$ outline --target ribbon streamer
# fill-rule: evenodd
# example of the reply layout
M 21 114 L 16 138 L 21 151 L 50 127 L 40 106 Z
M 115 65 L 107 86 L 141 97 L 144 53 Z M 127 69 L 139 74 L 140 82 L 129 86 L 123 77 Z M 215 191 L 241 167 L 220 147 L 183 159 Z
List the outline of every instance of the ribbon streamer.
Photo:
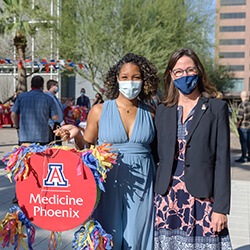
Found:
M 50 237 L 48 246 L 48 250 L 53 250 L 60 249 L 61 243 L 61 232 L 51 232 L 51 236 Z
M 49 66 L 51 65 L 53 66 L 55 70 L 64 68 L 65 69 L 66 68 L 71 71 L 73 70 L 69 67 L 73 67 L 72 68 L 78 67 L 82 70 L 83 69 L 85 69 L 89 71 L 89 69 L 86 64 L 81 63 L 77 63 L 73 62 L 72 61 L 71 59 L 63 60 L 65 59 L 55 60 L 51 59 L 49 63 L 47 60 L 48 59 L 42 59 L 38 60 L 38 59 L 33 60 L 29 58 L 27 58 L 24 60 L 15 60 L 3 58 L 0 58 L 0 65 L 8 64 L 9 65 L 17 65 L 19 69 L 25 66 L 26 62 L 27 63 L 31 65 L 36 65 L 40 71 L 40 65 L 43 65 L 46 69 L 47 74 L 49 71 Z M 66 60 L 67 64 L 65 62 Z
M 113 152 L 111 152 L 115 150 L 111 148 L 106 148 L 111 146 L 113 144 L 104 144 L 96 148 L 92 147 L 89 151 L 84 151 L 81 156 L 83 163 L 90 168 L 94 176 L 96 183 L 99 187 L 101 190 L 105 192 L 105 187 L 104 189 L 103 183 L 107 177 L 107 172 L 108 172 L 113 168 L 112 164 L 116 163 L 115 158 L 116 160 L 117 154 Z
M 99 222 L 96 221 L 92 219 L 88 219 L 90 220 L 85 221 L 82 227 L 74 234 L 74 238 L 72 243 L 72 247 L 76 250 L 86 249 L 87 250 L 103 250 L 108 249 L 106 250 L 112 249 L 112 244 L 113 246 L 112 240 L 112 236 L 104 231 Z
M 11 151 L 11 152 L 4 156 L 2 160 L 7 166 L 5 169 L 7 173 L 6 177 L 8 177 L 10 181 L 11 182 L 12 182 L 11 177 L 14 177 L 15 180 L 18 180 L 22 178 L 26 179 L 29 173 L 30 167 L 28 163 L 28 159 L 34 154 L 37 153 L 41 153 L 45 151 L 49 148 L 54 148 L 58 149 L 58 148 L 75 152 L 77 151 L 74 149 L 63 146 L 59 146 L 49 145 L 42 146 L 38 144 L 33 143 L 31 144 L 25 143 L 20 146 L 14 146 Z
M 34 243 L 35 235 L 35 230 L 34 226 L 33 226 L 19 207 L 15 206 L 14 206 L 9 209 L 9 213 L 7 213 L 5 217 L 2 221 L 0 225 L 0 241 L 2 242 L 2 246 L 3 248 L 8 247 L 11 245 L 9 244 L 14 245 L 14 250 L 19 249 L 21 243 L 25 250 L 33 250 L 32 245 Z M 27 238 L 28 242 L 28 248 L 27 246 L 23 238 Z M 27 236 L 23 233 L 24 227 L 26 227 Z
M 25 143 L 20 146 L 14 146 L 11 151 L 11 152 L 4 156 L 2 161 L 8 166 L 4 169 L 7 171 L 6 178 L 7 176 L 12 183 L 12 176 L 16 181 L 23 178 L 23 179 L 27 179 L 30 169 L 30 167 L 28 163 L 28 159 L 35 153 L 41 153 L 45 151 L 49 148 L 52 148 L 68 150 L 74 153 L 80 154 L 83 162 L 86 166 L 90 168 L 94 176 L 96 183 L 102 191 L 105 191 L 103 184 L 107 176 L 107 172 L 112 168 L 112 164 L 116 163 L 117 154 L 113 152 L 115 150 L 109 147 L 113 144 L 103 144 L 95 148 L 93 147 L 87 150 L 79 151 L 71 148 L 59 146 L 49 145 L 42 146 L 34 143 L 30 144 Z M 81 172 L 81 169 L 79 169 L 80 164 L 77 168 L 77 172 L 78 176 Z

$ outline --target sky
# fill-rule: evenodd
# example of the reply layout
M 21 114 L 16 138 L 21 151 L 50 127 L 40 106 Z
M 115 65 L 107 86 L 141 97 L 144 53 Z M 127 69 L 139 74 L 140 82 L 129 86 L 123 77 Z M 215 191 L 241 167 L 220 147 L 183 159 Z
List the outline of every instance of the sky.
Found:
M 216 0 L 211 0 L 210 10 L 208 11 L 211 11 L 212 9 L 214 17 L 211 19 L 214 20 L 212 34 L 211 32 L 211 36 L 210 38 L 213 44 L 214 44 L 215 40 L 215 14 Z M 214 53 L 214 48 L 213 51 L 212 53 Z

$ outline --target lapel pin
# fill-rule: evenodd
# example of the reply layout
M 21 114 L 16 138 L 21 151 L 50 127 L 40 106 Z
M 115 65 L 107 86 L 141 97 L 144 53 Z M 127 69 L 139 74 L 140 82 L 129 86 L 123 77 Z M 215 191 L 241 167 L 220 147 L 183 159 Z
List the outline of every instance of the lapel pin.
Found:
M 203 104 L 201 109 L 204 110 L 206 110 L 206 106 L 207 105 Z

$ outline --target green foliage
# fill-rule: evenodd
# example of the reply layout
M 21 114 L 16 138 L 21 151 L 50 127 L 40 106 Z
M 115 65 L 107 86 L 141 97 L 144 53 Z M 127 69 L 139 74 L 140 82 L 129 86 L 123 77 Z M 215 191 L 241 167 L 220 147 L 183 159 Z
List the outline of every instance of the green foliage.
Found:
M 59 39 L 60 56 L 63 58 L 69 58 L 85 64 L 90 71 L 84 71 L 75 69 L 79 74 L 92 83 L 94 87 L 100 88 L 97 83 L 98 78 L 103 79 L 103 76 L 109 66 L 110 61 L 113 59 L 115 53 L 112 48 L 116 49 L 112 37 L 112 32 L 116 29 L 115 22 L 113 22 L 114 5 L 112 4 L 116 1 L 111 0 L 109 1 L 90 1 L 92 0 L 78 1 L 73 0 L 63 3 L 61 16 L 60 20 Z
M 4 5 L 4 9 L 0 18 L 0 31 L 5 32 L 13 32 L 21 35 L 22 39 L 26 42 L 27 37 L 31 36 L 40 41 L 36 46 L 46 45 L 41 39 L 37 31 L 45 28 L 46 32 L 43 35 L 46 41 L 50 41 L 45 36 L 50 37 L 54 31 L 57 35 L 53 42 L 59 48 L 60 58 L 71 59 L 85 64 L 89 70 L 85 71 L 73 69 L 83 77 L 92 83 L 94 88 L 100 88 L 98 83 L 102 82 L 108 69 L 124 55 L 130 52 L 142 55 L 152 61 L 158 67 L 160 76 L 164 73 L 168 60 L 171 54 L 178 49 L 185 47 L 191 47 L 202 58 L 206 59 L 211 47 L 209 36 L 213 22 L 207 7 L 211 4 L 209 0 L 192 1 L 188 0 L 76 0 L 60 1 L 60 16 L 57 20 L 54 16 L 51 17 L 50 0 L 36 0 L 32 6 L 32 0 L 3 0 Z M 56 13 L 57 7 L 55 3 L 52 12 Z M 217 77 L 211 68 L 211 77 Z M 57 53 L 47 48 L 48 53 Z M 22 52 L 25 56 L 25 45 Z M 21 40 L 16 39 L 19 43 Z
M 231 113 L 229 121 L 230 123 L 230 128 L 233 133 L 238 137 L 239 137 L 237 126 L 236 127 L 237 122 L 237 118 L 238 108 L 237 104 L 229 102 L 231 103 L 229 103 L 230 109 L 230 113 Z
M 59 32 L 59 37 L 58 41 L 60 49 L 60 53 L 63 57 L 61 58 L 70 58 L 74 60 L 75 60 L 77 55 L 76 50 L 77 45 L 76 28 L 77 26 L 75 18 L 76 14 L 76 6 L 77 1 L 76 0 L 74 1 L 62 1 L 61 5 L 62 3 L 61 9 L 62 13 L 59 19 L 60 27 L 56 26 Z M 65 13 L 67 13 L 66 17 Z
M 210 58 L 204 63 L 207 75 L 208 75 L 209 81 L 215 84 L 217 88 L 217 90 L 223 93 L 228 91 L 234 87 L 234 81 L 231 79 L 234 78 L 234 73 L 228 71 L 228 67 L 226 66 L 220 66 L 216 64 L 214 66 L 213 60 Z
M 160 75 L 164 73 L 169 57 L 174 51 L 183 47 L 189 47 L 195 50 L 199 54 L 205 55 L 209 50 L 211 46 L 208 36 L 212 26 L 211 15 L 206 8 L 210 2 L 206 0 L 195 1 L 187 0 L 89 0 L 82 0 L 84 1 L 71 0 L 64 3 L 60 23 L 62 24 L 60 28 L 59 38 L 60 55 L 65 58 L 70 55 L 73 58 L 77 58 L 88 66 L 89 72 L 79 72 L 82 76 L 92 82 L 93 86 L 98 82 L 103 81 L 104 76 L 108 69 L 112 65 L 125 54 L 130 52 L 142 55 L 149 59 L 158 67 Z
M 20 32 L 26 36 L 35 34 L 37 28 L 47 27 L 46 28 L 52 27 L 51 22 L 53 20 L 46 9 L 41 6 L 46 6 L 47 0 L 43 1 L 43 5 L 39 4 L 39 1 L 35 1 L 36 5 L 32 6 L 32 1 L 28 0 L 3 0 L 4 8 L 0 10 L 2 14 L 0 18 L 0 23 L 1 31 L 5 33 L 11 32 L 15 34 L 16 32 Z M 46 22 L 43 21 L 46 20 Z

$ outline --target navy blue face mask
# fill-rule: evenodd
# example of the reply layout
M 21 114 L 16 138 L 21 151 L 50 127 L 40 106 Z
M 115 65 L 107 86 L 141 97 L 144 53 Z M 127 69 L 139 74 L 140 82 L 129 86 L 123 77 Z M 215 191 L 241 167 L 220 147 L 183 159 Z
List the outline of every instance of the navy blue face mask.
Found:
M 192 75 L 190 76 L 188 75 L 174 80 L 174 85 L 179 89 L 182 94 L 187 95 L 192 93 L 196 87 L 198 83 L 198 75 Z

